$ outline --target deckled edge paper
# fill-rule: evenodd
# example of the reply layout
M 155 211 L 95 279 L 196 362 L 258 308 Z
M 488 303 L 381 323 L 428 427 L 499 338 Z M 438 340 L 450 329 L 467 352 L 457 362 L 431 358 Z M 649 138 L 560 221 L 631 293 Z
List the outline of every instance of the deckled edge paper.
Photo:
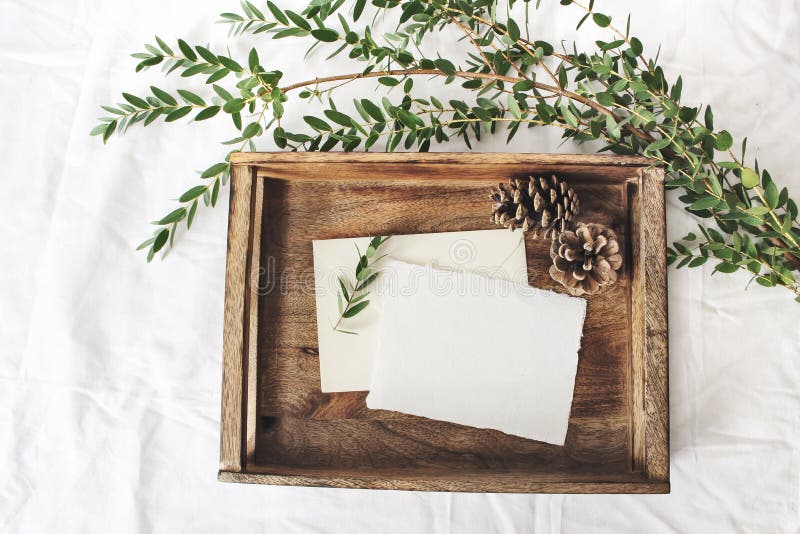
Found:
M 368 390 L 372 373 L 372 360 L 377 349 L 382 295 L 372 287 L 369 306 L 356 316 L 345 321 L 344 328 L 359 333 L 354 335 L 333 332 L 332 325 L 337 319 L 338 314 L 336 293 L 339 287 L 337 276 L 341 274 L 352 276 L 357 259 L 356 244 L 363 252 L 369 241 L 369 237 L 313 241 L 316 307 L 320 369 L 320 384 L 322 392 L 361 391 Z M 522 232 L 510 232 L 504 229 L 486 230 L 397 235 L 390 238 L 381 248 L 379 254 L 388 254 L 403 261 L 421 264 L 432 263 L 438 267 L 479 272 L 489 276 L 527 282 L 527 264 Z M 376 265 L 380 271 L 384 260 Z
M 506 433 L 563 446 L 567 432 L 586 307 L 585 300 L 520 284 L 463 272 L 450 272 L 387 259 L 380 287 L 384 294 L 379 346 L 374 362 L 371 388 L 366 400 L 368 408 L 391 410 L 475 427 L 496 429 Z

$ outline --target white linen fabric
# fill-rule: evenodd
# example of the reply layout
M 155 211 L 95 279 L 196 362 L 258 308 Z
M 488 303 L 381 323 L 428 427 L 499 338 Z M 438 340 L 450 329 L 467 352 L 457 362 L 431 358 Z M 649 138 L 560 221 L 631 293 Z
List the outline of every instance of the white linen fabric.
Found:
M 217 483 L 221 348 L 227 204 L 198 213 L 195 229 L 183 236 L 168 260 L 147 265 L 133 249 L 148 233 L 147 223 L 174 208 L 174 199 L 198 180 L 194 172 L 215 162 L 233 128 L 221 118 L 199 126 L 153 124 L 103 145 L 87 135 L 102 103 L 118 100 L 122 90 L 144 94 L 151 83 L 170 89 L 187 80 L 150 73 L 135 76 L 131 57 L 154 34 L 225 47 L 226 29 L 213 23 L 219 12 L 237 9 L 236 2 L 159 0 L 104 2 L 97 0 L 1 0 L 0 5 L 0 151 L 3 173 L 0 219 L 4 232 L 0 311 L 0 530 L 16 533 L 61 532 L 438 532 L 603 532 L 798 532 L 800 454 L 800 309 L 787 292 L 749 285 L 744 274 L 709 277 L 713 267 L 669 272 L 672 494 L 655 496 L 485 495 L 244 486 Z M 749 152 L 797 197 L 800 193 L 795 132 L 800 115 L 795 102 L 800 89 L 800 5 L 790 0 L 769 2 L 713 1 L 633 2 L 596 2 L 623 28 L 628 13 L 650 56 L 661 43 L 661 60 L 671 80 L 682 74 L 685 101 L 713 103 L 715 122 L 739 138 L 749 135 Z M 255 38 L 267 66 L 285 69 L 287 83 L 360 67 L 341 57 L 326 62 L 322 50 L 303 60 L 304 49 L 291 39 L 276 42 Z M 527 129 L 506 145 L 504 135 L 488 136 L 475 148 L 486 151 L 569 152 L 592 149 L 559 144 L 559 131 Z M 580 13 L 551 1 L 531 21 L 538 37 L 569 44 Z M 673 239 L 694 227 L 672 192 L 668 196 L 668 234 Z M 287 128 L 300 131 L 307 106 L 288 106 Z M 351 84 L 342 106 L 353 96 L 381 95 L 371 83 Z M 581 46 L 608 34 L 587 24 L 577 35 Z M 245 55 L 251 39 L 231 41 L 232 52 Z M 451 34 L 439 42 L 442 53 L 460 47 Z M 414 87 L 425 95 L 427 82 L 420 77 Z M 437 149 L 462 150 L 456 142 Z M 443 92 L 459 93 L 456 83 Z

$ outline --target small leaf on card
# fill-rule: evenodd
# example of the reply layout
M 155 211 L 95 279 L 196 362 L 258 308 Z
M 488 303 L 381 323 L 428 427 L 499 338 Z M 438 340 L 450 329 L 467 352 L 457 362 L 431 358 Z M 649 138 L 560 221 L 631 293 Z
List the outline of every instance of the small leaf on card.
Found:
M 361 253 L 358 243 L 354 242 L 358 259 L 355 269 L 355 278 L 354 285 L 349 282 L 350 277 L 342 276 L 338 277 L 339 289 L 337 296 L 339 311 L 339 318 L 332 330 L 339 332 L 354 334 L 340 329 L 339 326 L 344 319 L 350 318 L 356 315 L 366 308 L 370 301 L 366 299 L 370 292 L 364 290 L 375 280 L 379 273 L 374 269 L 374 264 L 382 259 L 386 254 L 376 257 L 377 250 L 389 237 L 376 236 L 371 238 L 364 254 Z
M 365 299 L 364 301 L 360 302 L 354 306 L 345 311 L 342 316 L 345 318 L 350 318 L 356 315 L 360 312 L 367 307 L 370 301 Z

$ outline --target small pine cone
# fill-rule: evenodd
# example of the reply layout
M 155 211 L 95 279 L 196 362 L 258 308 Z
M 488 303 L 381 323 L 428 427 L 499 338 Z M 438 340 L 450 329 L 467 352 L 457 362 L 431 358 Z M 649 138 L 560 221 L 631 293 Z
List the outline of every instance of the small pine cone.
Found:
M 551 256 L 553 263 L 549 270 L 551 277 L 566 287 L 569 293 L 576 296 L 594 294 L 603 287 L 613 284 L 617 279 L 617 272 L 622 264 L 622 257 L 616 235 L 611 229 L 599 224 L 588 224 L 580 223 L 575 231 L 564 231 L 551 244 Z
M 564 231 L 579 212 L 579 200 L 573 189 L 561 178 L 553 175 L 549 179 L 542 177 L 514 178 L 510 179 L 508 185 L 500 184 L 492 190 L 491 198 L 493 202 L 491 222 L 504 226 L 512 230 L 519 228 L 526 232 L 531 231 L 535 237 L 542 235 L 550 237 Z

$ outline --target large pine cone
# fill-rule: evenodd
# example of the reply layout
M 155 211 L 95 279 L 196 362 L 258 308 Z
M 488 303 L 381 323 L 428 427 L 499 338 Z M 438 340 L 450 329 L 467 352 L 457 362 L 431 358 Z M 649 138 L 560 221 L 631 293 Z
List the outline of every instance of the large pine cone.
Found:
M 580 223 L 575 231 L 564 231 L 553 242 L 551 248 L 551 256 L 553 263 L 549 270 L 551 277 L 566 287 L 570 294 L 577 296 L 596 293 L 603 287 L 614 283 L 617 279 L 617 270 L 622 266 L 622 257 L 616 235 L 612 230 L 602 225 L 592 223 L 588 224 Z
M 550 179 L 542 177 L 512 178 L 507 186 L 502 183 L 492 190 L 493 207 L 491 221 L 511 229 L 521 228 L 525 231 L 532 231 L 535 237 L 542 235 L 550 237 L 566 229 L 579 211 L 579 200 L 573 189 L 563 180 L 552 174 Z

